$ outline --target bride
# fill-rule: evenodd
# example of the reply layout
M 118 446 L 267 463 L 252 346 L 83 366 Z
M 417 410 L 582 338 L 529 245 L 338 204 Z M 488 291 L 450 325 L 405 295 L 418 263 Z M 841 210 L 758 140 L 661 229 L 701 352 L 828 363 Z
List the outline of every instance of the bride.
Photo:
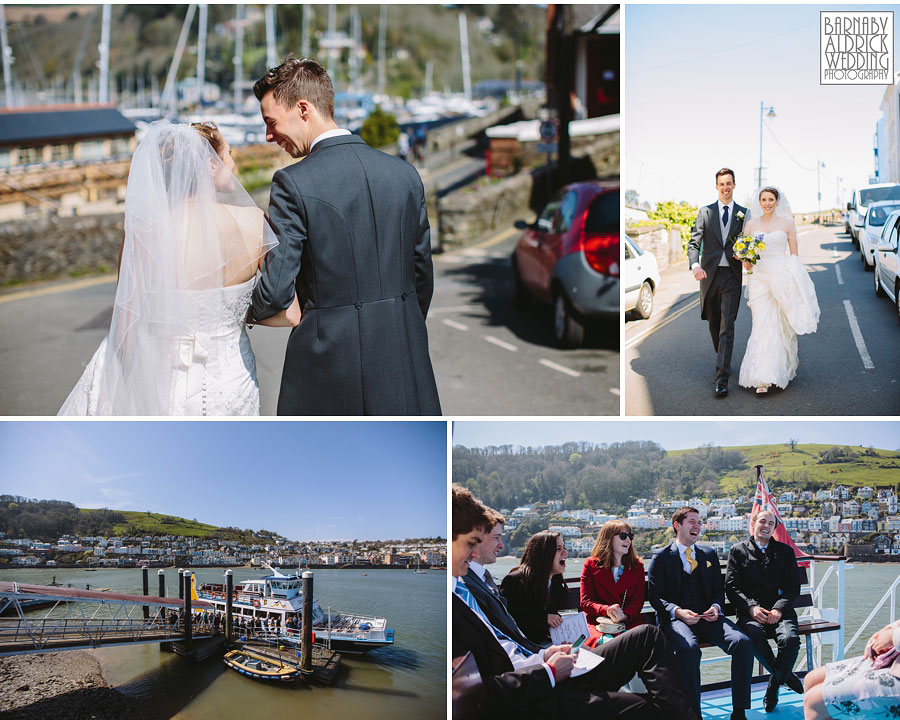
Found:
M 744 226 L 744 235 L 764 234 L 765 250 L 755 266 L 743 261 L 748 273 L 748 303 L 752 316 L 752 329 L 740 370 L 739 384 L 763 394 L 773 385 L 784 389 L 795 376 L 799 364 L 797 335 L 815 333 L 820 313 L 814 286 L 798 256 L 797 234 L 790 206 L 784 194 L 774 187 L 764 187 L 749 209 Z
M 161 120 L 152 124 L 133 155 L 126 192 L 125 235 L 119 261 L 119 274 L 109 331 L 60 410 L 59 415 L 259 415 L 259 394 L 255 360 L 244 323 L 260 262 L 277 241 L 264 215 L 233 175 L 235 165 L 227 142 L 214 124 L 175 125 Z M 263 324 L 286 326 L 299 324 L 300 312 L 296 296 L 292 306 Z

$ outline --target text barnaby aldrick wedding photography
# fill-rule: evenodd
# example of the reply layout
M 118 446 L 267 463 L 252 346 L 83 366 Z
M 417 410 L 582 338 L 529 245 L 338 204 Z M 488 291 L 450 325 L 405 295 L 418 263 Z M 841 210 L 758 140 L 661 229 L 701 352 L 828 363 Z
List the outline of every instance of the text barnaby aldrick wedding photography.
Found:
M 847 11 L 835 12 L 821 11 L 820 16 L 820 84 L 891 84 L 893 76 L 893 12 L 855 12 Z

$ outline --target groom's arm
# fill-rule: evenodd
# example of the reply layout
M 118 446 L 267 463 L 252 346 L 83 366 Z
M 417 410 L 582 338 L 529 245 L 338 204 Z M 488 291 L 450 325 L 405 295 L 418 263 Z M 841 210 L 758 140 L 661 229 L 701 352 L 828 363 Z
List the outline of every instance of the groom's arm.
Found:
M 253 293 L 252 304 L 254 321 L 262 321 L 290 308 L 295 299 L 295 280 L 299 272 L 303 248 L 307 237 L 305 219 L 295 199 L 299 196 L 292 182 L 285 171 L 279 171 L 274 174 L 269 206 L 270 222 L 276 233 L 279 243 L 267 255 L 263 265 L 261 276 Z
M 707 276 L 700 265 L 700 254 L 705 225 L 704 218 L 704 208 L 700 207 L 698 215 L 691 233 L 691 237 L 688 243 L 688 254 L 689 266 L 696 280 L 701 280 Z
M 433 276 L 433 267 L 431 253 L 430 225 L 428 219 L 424 189 L 420 184 L 417 190 L 421 196 L 419 214 L 418 235 L 414 249 L 416 294 L 424 318 L 427 314 L 433 294 L 434 285 Z

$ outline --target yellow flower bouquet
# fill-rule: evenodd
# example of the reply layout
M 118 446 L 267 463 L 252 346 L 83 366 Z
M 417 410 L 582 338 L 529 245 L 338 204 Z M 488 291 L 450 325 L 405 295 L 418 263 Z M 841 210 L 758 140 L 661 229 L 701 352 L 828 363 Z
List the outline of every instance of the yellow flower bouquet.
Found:
M 734 255 L 743 261 L 749 262 L 752 266 L 757 263 L 765 249 L 764 234 L 760 233 L 753 235 L 739 236 L 734 243 Z M 747 272 L 752 275 L 752 269 Z

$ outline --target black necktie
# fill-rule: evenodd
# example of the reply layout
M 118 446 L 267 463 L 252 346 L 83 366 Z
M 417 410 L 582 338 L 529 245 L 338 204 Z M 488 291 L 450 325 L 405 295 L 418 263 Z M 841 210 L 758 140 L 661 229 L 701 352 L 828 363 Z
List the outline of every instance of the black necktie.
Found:
M 725 205 L 723 212 L 723 224 L 726 230 L 727 235 L 729 216 L 729 207 Z
M 494 595 L 499 597 L 500 593 L 498 588 L 489 571 L 486 568 L 484 577 L 485 583 L 489 588 Z

